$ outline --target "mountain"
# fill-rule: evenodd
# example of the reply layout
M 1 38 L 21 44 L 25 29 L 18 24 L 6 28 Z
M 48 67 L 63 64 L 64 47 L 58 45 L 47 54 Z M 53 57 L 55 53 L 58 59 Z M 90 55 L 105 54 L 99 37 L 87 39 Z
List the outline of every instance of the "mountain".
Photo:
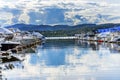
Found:
M 14 24 L 16 25 L 6 26 L 6 28 L 17 28 L 24 31 L 50 31 L 63 30 L 74 30 L 78 29 L 82 27 L 88 26 L 91 27 L 96 26 L 96 24 L 84 24 L 72 26 L 66 25 L 56 25 L 52 26 L 48 25 L 34 25 L 28 24 L 30 25 L 26 24 Z
M 84 24 L 72 26 L 66 25 L 53 25 L 55 26 L 47 25 L 36 25 L 28 24 L 30 25 L 26 24 L 17 24 L 5 27 L 8 28 L 17 28 L 23 31 L 37 31 L 41 33 L 43 35 L 47 37 L 47 36 L 51 37 L 50 36 L 54 37 L 52 36 L 56 37 L 57 36 L 75 36 L 73 35 L 83 33 L 92 32 L 90 31 L 95 32 L 99 30 L 97 29 L 102 29 L 111 28 L 115 27 L 115 28 L 120 26 L 120 24 L 114 24 L 111 23 L 107 24 L 98 24 L 100 25 L 92 24 Z
M 64 31 L 73 30 L 71 31 L 80 29 L 86 31 L 84 32 L 91 30 L 95 30 L 99 29 L 108 28 L 120 26 L 119 22 L 118 24 L 108 23 L 110 24 L 98 24 L 100 25 L 92 24 L 84 24 L 71 26 L 67 25 L 52 25 L 54 26 L 48 25 L 39 25 L 25 24 L 17 24 L 9 26 L 6 26 L 6 28 L 17 28 L 23 31 L 54 31 L 63 30 Z

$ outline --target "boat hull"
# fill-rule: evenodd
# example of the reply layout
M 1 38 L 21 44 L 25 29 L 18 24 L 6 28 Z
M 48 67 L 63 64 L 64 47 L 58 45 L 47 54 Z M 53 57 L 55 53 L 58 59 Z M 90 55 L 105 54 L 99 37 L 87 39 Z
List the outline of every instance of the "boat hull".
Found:
M 6 51 L 10 49 L 12 49 L 21 44 L 18 42 L 4 42 L 2 43 L 1 44 L 1 51 Z

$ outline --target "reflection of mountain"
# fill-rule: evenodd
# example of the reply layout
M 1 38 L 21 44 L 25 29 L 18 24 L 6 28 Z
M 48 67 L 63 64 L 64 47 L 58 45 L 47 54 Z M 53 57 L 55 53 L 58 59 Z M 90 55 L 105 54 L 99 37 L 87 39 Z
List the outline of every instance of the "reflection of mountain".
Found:
M 45 59 L 45 64 L 48 66 L 58 66 L 67 64 L 64 62 L 66 62 L 65 59 L 66 61 L 66 56 L 70 54 L 78 54 L 77 57 L 77 58 L 81 58 L 80 57 L 85 55 L 88 54 L 88 50 L 92 48 L 92 50 L 98 50 L 98 48 L 97 44 L 85 42 L 82 42 L 74 40 L 47 40 L 43 46 L 39 48 L 39 52 L 38 50 L 39 54 L 43 57 L 40 57 L 41 60 L 39 61 L 44 61 Z
M 61 47 L 59 48 L 63 47 L 62 48 L 69 46 L 73 46 L 75 43 L 75 41 L 74 40 L 47 40 L 43 46 L 43 48 L 46 47 L 44 48 L 49 48 L 53 47 L 57 48 Z

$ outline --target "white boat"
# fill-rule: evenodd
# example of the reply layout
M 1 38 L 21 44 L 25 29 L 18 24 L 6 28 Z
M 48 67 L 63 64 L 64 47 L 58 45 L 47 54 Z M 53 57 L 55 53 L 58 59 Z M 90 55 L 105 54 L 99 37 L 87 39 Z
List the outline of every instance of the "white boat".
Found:
M 35 41 L 37 39 L 30 33 L 21 33 L 20 35 L 16 35 L 14 38 L 15 41 L 20 41 L 22 45 L 23 44 L 30 44 L 30 43 Z
M 110 36 L 110 40 L 109 38 L 108 42 L 120 42 L 120 33 L 118 32 L 112 32 Z
M 22 43 L 20 44 L 30 44 L 30 43 L 35 41 L 36 37 L 33 36 L 30 32 L 26 31 L 19 31 L 21 30 L 14 28 L 9 29 L 14 33 L 14 36 L 13 41 L 20 42 Z
M 26 44 L 24 45 L 29 44 L 36 41 L 37 40 L 44 40 L 45 38 L 43 35 L 38 32 L 35 32 L 31 33 L 27 31 L 20 31 L 19 29 L 13 28 L 8 29 L 13 32 L 12 33 L 14 34 L 13 40 L 12 38 L 12 41 L 19 42 L 22 44 Z
M 102 32 L 104 33 L 100 33 L 96 36 L 98 37 L 98 41 L 103 42 L 107 41 L 108 42 L 109 41 L 111 37 L 111 33 L 109 32 Z
M 41 34 L 38 32 L 33 32 L 32 35 L 39 39 L 44 39 L 45 37 Z
M 4 40 L 10 40 L 14 37 L 13 32 L 9 30 L 6 28 L 0 27 L 0 30 L 1 38 L 4 38 Z
M 3 34 L 0 33 L 0 42 L 4 41 L 5 38 Z
M 117 36 L 112 36 L 110 41 L 108 42 L 120 42 L 120 36 L 119 35 Z
M 8 50 L 8 49 L 13 47 L 14 45 L 18 45 L 18 43 L 14 41 L 12 43 L 11 39 L 12 40 L 14 36 L 12 31 L 11 31 L 6 28 L 0 27 L 0 46 L 1 50 Z

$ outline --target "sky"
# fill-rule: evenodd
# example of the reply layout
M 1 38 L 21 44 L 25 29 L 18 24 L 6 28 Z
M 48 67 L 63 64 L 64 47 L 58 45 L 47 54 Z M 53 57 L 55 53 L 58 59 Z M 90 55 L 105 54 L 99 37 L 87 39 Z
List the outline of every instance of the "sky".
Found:
M 41 24 L 45 24 L 53 25 L 60 24 L 71 25 L 75 25 L 89 23 L 94 23 L 98 24 L 105 23 L 119 23 L 120 21 L 120 0 L 83 0 L 0 0 L 0 25 L 4 26 L 8 25 L 19 24 L 17 23 L 34 24 L 36 25 Z

